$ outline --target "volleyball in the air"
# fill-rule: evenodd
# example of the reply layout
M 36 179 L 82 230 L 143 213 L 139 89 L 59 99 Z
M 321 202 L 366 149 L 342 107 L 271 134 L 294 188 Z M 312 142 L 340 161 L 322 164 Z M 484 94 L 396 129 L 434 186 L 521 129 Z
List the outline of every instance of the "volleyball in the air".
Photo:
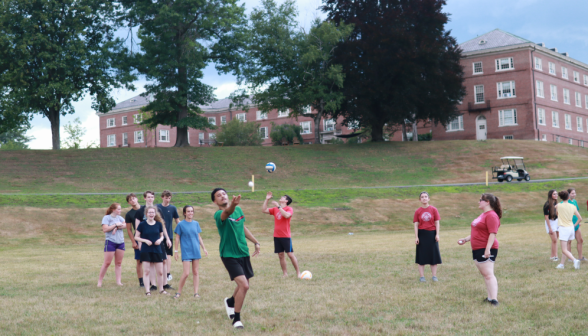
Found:
M 254 185 L 253 181 L 249 181 L 248 184 L 249 187 L 253 187 Z
M 300 274 L 300 279 L 308 280 L 312 279 L 312 273 L 310 271 L 306 270 L 304 271 Z
M 265 168 L 268 172 L 269 173 L 273 173 L 276 169 L 276 165 L 272 162 L 270 162 L 266 164 Z

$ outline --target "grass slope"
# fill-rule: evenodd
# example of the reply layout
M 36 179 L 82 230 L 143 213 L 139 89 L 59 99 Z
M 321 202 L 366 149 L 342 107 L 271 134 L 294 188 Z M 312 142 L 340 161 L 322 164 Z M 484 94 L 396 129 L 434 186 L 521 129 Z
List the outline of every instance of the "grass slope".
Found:
M 324 145 L 273 147 L 176 148 L 139 148 L 44 151 L 0 151 L 0 193 L 61 193 L 84 192 L 122 192 L 169 189 L 173 191 L 187 191 L 208 190 L 220 185 L 228 189 L 243 190 L 254 174 L 257 190 L 380 186 L 385 185 L 410 185 L 455 182 L 484 182 L 484 173 L 500 163 L 499 157 L 509 155 L 525 156 L 532 179 L 583 176 L 588 168 L 588 153 L 585 149 L 563 144 L 528 141 L 509 141 L 491 140 L 486 142 L 470 141 L 406 142 L 371 143 L 360 145 Z M 278 169 L 274 174 L 267 174 L 263 168 L 268 161 L 276 162 Z

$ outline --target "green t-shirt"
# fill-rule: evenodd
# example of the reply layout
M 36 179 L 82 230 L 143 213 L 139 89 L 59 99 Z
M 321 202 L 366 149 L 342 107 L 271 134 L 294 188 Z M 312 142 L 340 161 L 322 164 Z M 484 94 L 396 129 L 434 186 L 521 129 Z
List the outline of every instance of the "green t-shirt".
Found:
M 245 218 L 243 212 L 239 206 L 237 206 L 232 214 L 223 222 L 221 219 L 222 210 L 218 210 L 214 215 L 214 217 L 220 237 L 220 242 L 219 246 L 220 256 L 224 258 L 241 258 L 250 256 L 245 234 L 244 227 Z

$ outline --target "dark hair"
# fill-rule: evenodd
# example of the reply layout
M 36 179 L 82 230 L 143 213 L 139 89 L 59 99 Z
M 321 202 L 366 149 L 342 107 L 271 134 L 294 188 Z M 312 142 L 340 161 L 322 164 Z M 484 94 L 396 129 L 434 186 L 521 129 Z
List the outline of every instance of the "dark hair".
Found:
M 569 195 L 570 194 L 571 194 L 572 191 L 575 191 L 575 188 L 568 188 L 567 190 Z
M 107 208 L 106 215 L 109 215 L 121 205 L 118 203 L 112 203 L 108 209 Z
M 499 218 L 502 218 L 502 210 L 500 202 L 498 197 L 497 197 L 492 194 L 488 193 L 484 193 L 483 195 L 482 193 L 482 200 L 484 200 L 488 202 L 493 210 L 495 211 Z
M 428 195 L 430 199 L 430 194 L 429 196 L 428 192 L 424 191 L 419 194 L 419 199 L 420 201 L 420 196 L 421 198 L 422 194 L 427 194 L 427 197 Z
M 126 198 L 127 203 L 128 203 L 130 199 L 134 197 L 134 198 L 138 198 L 137 197 L 135 193 L 131 193 L 127 195 Z
M 554 189 L 550 189 L 552 190 L 549 190 L 547 200 L 544 206 L 549 208 L 549 219 L 554 220 L 556 215 L 555 206 L 557 203 L 557 199 L 553 199 L 552 196 L 554 192 L 558 192 Z
M 171 197 L 172 195 L 172 193 L 168 190 L 164 190 L 161 195 L 162 199 L 164 197 Z
M 558 196 L 564 201 L 568 200 L 569 196 L 569 195 L 568 191 L 564 190 L 558 193 Z
M 153 191 L 147 190 L 149 191 L 145 191 L 143 194 L 143 197 L 146 198 L 148 194 L 150 194 L 154 196 L 155 196 L 155 193 Z
M 187 208 L 191 208 L 194 209 L 193 206 L 189 205 L 187 205 L 183 207 L 183 216 L 186 217 L 186 212 Z
M 215 195 L 218 191 L 222 190 L 226 192 L 227 191 L 223 188 L 216 188 L 212 191 L 211 195 L 211 199 L 213 203 L 215 200 Z
M 290 205 L 292 202 L 293 201 L 291 197 L 287 195 L 282 196 L 285 197 L 287 201 L 287 205 Z

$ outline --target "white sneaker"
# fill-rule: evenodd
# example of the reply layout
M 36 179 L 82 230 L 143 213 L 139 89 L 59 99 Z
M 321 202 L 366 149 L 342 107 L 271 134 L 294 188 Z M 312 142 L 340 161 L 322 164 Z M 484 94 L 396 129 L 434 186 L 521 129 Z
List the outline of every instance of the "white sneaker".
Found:
M 234 323 L 233 326 L 236 329 L 244 329 L 244 327 L 241 321 L 238 321 Z
M 171 274 L 169 274 L 167 278 L 168 281 L 171 281 L 173 278 Z
M 231 320 L 233 319 L 235 313 L 234 311 L 234 307 L 229 307 L 228 302 L 227 302 L 229 298 L 225 298 L 224 302 L 228 318 Z
M 564 269 L 564 265 L 560 263 L 556 266 L 556 269 Z
M 577 259 L 574 262 L 574 268 L 576 269 L 580 269 L 581 261 Z

